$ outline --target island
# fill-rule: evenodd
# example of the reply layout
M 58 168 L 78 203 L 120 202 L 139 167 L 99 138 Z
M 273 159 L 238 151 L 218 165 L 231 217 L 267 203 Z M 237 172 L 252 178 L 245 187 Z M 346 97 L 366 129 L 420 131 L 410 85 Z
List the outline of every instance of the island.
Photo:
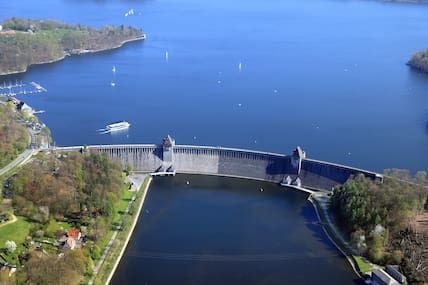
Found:
M 407 63 L 410 66 L 415 69 L 423 72 L 428 73 L 428 49 L 423 50 L 419 51 L 418 51 L 413 54 L 411 58 Z
M 6 19 L 0 26 L 0 75 L 4 75 L 25 72 L 30 65 L 55 62 L 63 59 L 67 56 L 79 54 L 96 52 L 118 48 L 127 42 L 139 40 L 144 40 L 146 37 L 142 29 L 121 25 L 117 27 L 113 26 L 108 26 L 98 29 L 78 24 L 75 25 L 65 24 L 55 20 L 37 20 L 17 18 Z

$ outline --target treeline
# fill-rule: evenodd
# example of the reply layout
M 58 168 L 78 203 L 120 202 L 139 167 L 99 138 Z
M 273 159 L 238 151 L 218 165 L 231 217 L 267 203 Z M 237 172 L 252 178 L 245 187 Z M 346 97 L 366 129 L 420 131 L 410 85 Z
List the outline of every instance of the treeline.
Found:
M 331 198 L 330 208 L 337 222 L 349 237 L 354 246 L 364 255 L 374 262 L 380 264 L 399 264 L 412 285 L 428 281 L 428 244 L 425 239 L 428 238 L 427 233 L 418 233 L 413 227 L 416 217 L 424 212 L 427 207 L 428 190 L 425 186 L 426 172 L 419 172 L 413 179 L 407 171 L 392 170 L 387 172 L 382 183 L 368 179 L 361 175 L 349 180 L 344 185 L 336 187 Z M 416 266 L 421 262 L 427 262 L 424 266 Z
M 4 30 L 10 30 L 15 32 L 15 34 L 0 34 L 0 74 L 4 74 L 26 70 L 29 65 L 33 64 L 49 62 L 58 60 L 69 54 L 78 54 L 82 52 L 91 51 L 106 50 L 118 47 L 125 41 L 142 38 L 143 34 L 142 30 L 140 29 L 122 25 L 118 27 L 112 26 L 106 26 L 100 29 L 97 29 L 78 24 L 74 25 L 65 24 L 58 21 L 48 20 L 36 20 L 16 18 L 12 18 L 4 21 L 3 26 Z
M 65 154 L 51 155 L 35 160 L 24 167 L 13 180 L 10 186 L 13 196 L 13 203 L 17 214 L 41 223 L 46 223 L 52 218 L 59 220 L 76 218 L 84 223 L 90 223 L 94 216 L 100 216 L 109 217 L 113 215 L 115 202 L 119 200 L 122 188 L 121 166 L 111 161 L 108 156 L 96 153 L 86 155 L 77 152 Z
M 26 129 L 18 123 L 16 121 L 16 114 L 13 109 L 8 106 L 4 104 L 0 104 L 0 168 L 6 165 L 12 161 L 17 157 L 19 153 L 23 152 L 27 147 L 29 143 L 29 136 Z
M 419 51 L 413 54 L 411 58 L 408 62 L 407 64 L 413 68 L 414 68 L 423 72 L 428 72 L 428 49 L 420 51 Z
M 79 229 L 84 236 L 84 247 L 70 251 L 63 251 L 46 244 L 46 250 L 40 251 L 30 247 L 19 254 L 19 268 L 23 265 L 23 270 L 20 269 L 15 274 L 16 284 L 82 284 L 85 277 L 91 277 L 93 264 L 100 259 L 102 246 L 105 246 L 105 238 L 114 225 L 116 215 L 115 206 L 121 199 L 121 194 L 125 186 L 123 179 L 122 166 L 118 163 L 113 163 L 107 155 L 98 153 L 90 153 L 82 150 L 82 152 L 40 154 L 31 162 L 26 165 L 12 178 L 9 186 L 12 193 L 12 201 L 16 216 L 24 216 L 31 222 L 29 240 L 56 240 L 65 234 L 64 229 L 59 227 L 59 223 L 65 223 Z
M 44 253 L 39 251 L 33 251 L 27 255 L 28 260 L 25 265 L 24 271 L 26 276 L 25 280 L 19 280 L 19 277 L 25 277 L 21 274 L 18 278 L 17 283 L 28 284 L 54 284 L 61 285 L 82 284 L 82 277 L 87 270 L 88 258 L 89 258 L 82 249 L 77 249 L 77 250 L 65 252 L 63 256 L 59 256 L 55 254 Z

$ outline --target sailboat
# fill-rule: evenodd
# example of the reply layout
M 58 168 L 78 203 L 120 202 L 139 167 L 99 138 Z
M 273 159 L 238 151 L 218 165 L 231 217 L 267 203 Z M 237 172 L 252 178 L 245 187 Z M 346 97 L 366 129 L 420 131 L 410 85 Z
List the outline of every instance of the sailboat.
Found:
M 240 62 L 238 66 L 239 72 L 241 72 L 242 68 L 242 62 Z
M 169 57 L 168 51 L 165 52 L 165 57 L 166 61 L 168 61 L 168 57 Z
M 114 74 L 116 71 L 116 70 L 115 66 L 113 66 L 112 71 Z

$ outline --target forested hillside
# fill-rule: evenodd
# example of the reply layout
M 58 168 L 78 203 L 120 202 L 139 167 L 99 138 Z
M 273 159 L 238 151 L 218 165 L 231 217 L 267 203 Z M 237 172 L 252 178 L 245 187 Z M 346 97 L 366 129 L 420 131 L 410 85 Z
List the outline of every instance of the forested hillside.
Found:
M 5 259 L 8 263 L 17 265 L 17 271 L 10 279 L 0 275 L 0 283 L 7 280 L 17 284 L 85 284 L 92 274 L 92 265 L 99 260 L 103 249 L 111 236 L 113 228 L 119 220 L 117 208 L 121 202 L 123 193 L 128 191 L 128 186 L 124 184 L 122 169 L 120 165 L 111 161 L 108 156 L 95 153 L 76 152 L 74 153 L 40 153 L 9 180 L 9 190 L 12 194 L 14 213 L 19 220 L 10 226 L 16 227 L 16 231 L 8 233 L 6 238 L 16 244 L 16 248 L 10 251 L 0 243 L 0 261 Z M 82 233 L 82 238 L 70 235 L 70 229 Z M 70 243 L 73 247 L 65 247 Z
M 424 215 L 427 209 L 428 190 L 425 186 L 425 172 L 419 172 L 415 178 L 411 178 L 407 171 L 389 171 L 382 184 L 381 183 L 367 179 L 362 175 L 348 181 L 342 186 L 335 188 L 331 201 L 330 207 L 340 225 L 349 236 L 352 242 L 357 249 L 375 263 L 384 264 L 399 264 L 402 270 L 408 278 L 411 284 L 421 284 L 428 281 L 428 232 L 418 230 L 417 223 L 419 216 Z
M 96 215 L 108 217 L 114 213 L 114 204 L 119 198 L 122 189 L 121 166 L 111 162 L 108 157 L 99 154 L 83 155 L 79 153 L 70 153 L 65 155 L 52 156 L 41 159 L 37 159 L 24 167 L 16 176 L 10 186 L 13 194 L 13 202 L 18 214 L 41 223 L 46 223 L 52 218 L 58 219 L 71 218 L 78 218 L 83 223 L 88 222 Z
M 16 112 L 9 106 L 5 104 L 0 104 L 0 168 L 4 166 L 10 162 L 17 157 L 19 153 L 24 151 L 27 147 L 29 143 L 29 135 L 24 127 L 16 122 Z
M 64 24 L 60 22 L 51 20 L 33 20 L 17 18 L 13 18 L 4 21 L 3 26 L 3 31 L 0 35 L 0 74 L 6 74 L 25 71 L 29 65 L 50 62 L 59 60 L 63 58 L 67 55 L 111 49 L 121 46 L 124 42 L 132 40 L 143 39 L 143 34 L 142 30 L 131 27 L 126 27 L 122 25 L 118 27 L 110 26 L 106 26 L 100 29 L 96 29 L 78 24 L 74 25 Z

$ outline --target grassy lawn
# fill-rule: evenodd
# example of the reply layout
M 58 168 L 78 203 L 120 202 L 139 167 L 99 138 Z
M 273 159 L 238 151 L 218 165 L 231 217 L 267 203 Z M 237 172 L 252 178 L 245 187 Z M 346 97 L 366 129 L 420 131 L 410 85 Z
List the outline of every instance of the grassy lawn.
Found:
M 68 231 L 71 227 L 71 225 L 65 222 L 58 222 L 53 218 L 51 218 L 48 225 L 46 227 L 46 232 L 48 236 L 55 236 L 57 231 Z
M 17 263 L 17 255 L 26 249 L 21 245 L 25 240 L 26 236 L 29 234 L 30 224 L 24 217 L 17 217 L 17 221 L 11 224 L 6 225 L 0 228 L 0 247 L 1 249 L 5 248 L 5 242 L 8 240 L 14 241 L 16 243 L 17 247 L 16 251 L 10 255 L 6 254 L 2 254 L 2 255 L 8 263 L 15 264 Z
M 98 243 L 99 242 L 95 243 L 98 244 L 101 251 L 101 253 L 102 253 L 110 240 L 114 232 L 115 231 L 110 229 L 107 233 L 103 240 L 102 241 Z
M 124 190 L 122 191 L 122 195 L 115 208 L 116 208 L 115 215 L 113 221 L 113 223 L 114 225 L 120 222 L 121 220 L 121 215 L 126 209 L 131 199 L 135 192 L 131 191 L 128 191 L 128 187 L 124 187 Z
M 131 230 L 128 226 L 124 231 L 119 231 L 115 241 L 101 268 L 95 280 L 94 284 L 105 284 L 106 280 L 110 274 L 111 270 L 112 270 L 113 266 L 118 258 L 123 247 L 126 239 Z M 151 177 L 147 177 L 143 183 L 138 193 L 137 198 L 134 202 L 135 205 L 139 205 L 141 203 L 143 191 L 144 193 L 146 189 L 151 180 Z M 127 195 L 131 197 L 133 196 L 134 192 L 127 191 L 128 193 Z M 133 220 L 138 219 L 138 215 L 134 215 L 132 218 Z M 125 202 L 125 209 L 126 207 L 128 202 Z
M 15 241 L 16 244 L 24 242 L 24 241 L 26 237 L 29 233 L 29 229 L 30 223 L 23 217 L 17 217 L 17 221 L 16 222 L 12 224 L 6 225 L 0 228 L 0 248 L 4 248 L 5 243 L 7 240 L 11 240 Z
M 368 272 L 372 270 L 372 265 L 363 260 L 361 256 L 352 255 L 353 258 L 357 264 L 358 268 L 360 271 L 360 272 L 364 273 Z

